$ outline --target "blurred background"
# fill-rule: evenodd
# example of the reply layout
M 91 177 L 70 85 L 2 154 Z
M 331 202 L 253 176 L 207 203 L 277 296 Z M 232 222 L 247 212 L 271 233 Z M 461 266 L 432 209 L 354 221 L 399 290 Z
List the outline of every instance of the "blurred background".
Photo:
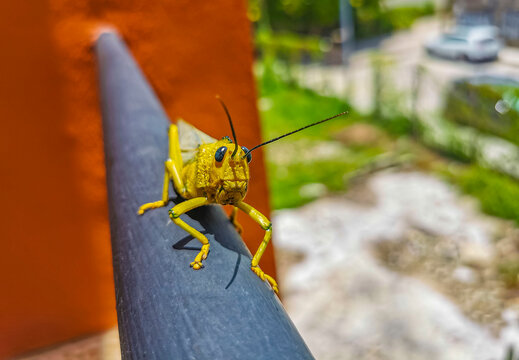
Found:
M 519 359 L 518 292 L 519 244 L 519 1 L 498 0 L 479 1 L 361 0 L 285 1 L 250 0 L 248 16 L 253 23 L 256 52 L 255 70 L 264 139 L 268 139 L 347 109 L 350 114 L 265 147 L 266 154 L 279 276 L 285 307 L 317 359 Z
M 221 94 L 232 112 L 238 132 L 251 144 L 267 140 L 346 110 L 349 114 L 268 145 L 254 153 L 249 201 L 266 214 L 272 208 L 273 244 L 262 263 L 266 272 L 277 273 L 284 306 L 316 359 L 444 359 L 519 360 L 519 0 L 264 0 L 199 2 L 196 7 L 184 1 L 58 1 L 2 4 L 5 51 L 0 98 L 5 128 L 0 149 L 5 162 L 0 177 L 3 207 L 1 216 L 5 251 L 0 257 L 2 295 L 0 301 L 0 358 L 51 359 L 119 359 L 113 289 L 100 117 L 92 44 L 99 26 L 114 25 L 120 32 L 154 88 L 171 119 L 181 116 L 214 137 L 228 135 L 221 125 L 222 114 L 213 94 Z M 260 241 L 261 230 L 244 219 L 245 240 L 251 249 Z M 41 351 L 89 335 L 84 340 Z

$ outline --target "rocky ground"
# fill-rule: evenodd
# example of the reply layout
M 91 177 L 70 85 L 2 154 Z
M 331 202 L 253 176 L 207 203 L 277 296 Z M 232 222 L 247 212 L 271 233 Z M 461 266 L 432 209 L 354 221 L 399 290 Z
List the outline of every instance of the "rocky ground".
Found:
M 475 202 L 462 196 L 441 180 L 419 172 L 397 172 L 385 171 L 359 182 L 343 197 L 323 198 L 298 209 L 278 211 L 274 216 L 275 242 L 278 251 L 279 275 L 285 307 L 317 359 L 446 359 L 495 360 L 508 359 L 512 348 L 519 353 L 519 304 L 516 279 L 511 277 L 508 268 L 519 265 L 519 229 L 509 222 L 481 215 Z

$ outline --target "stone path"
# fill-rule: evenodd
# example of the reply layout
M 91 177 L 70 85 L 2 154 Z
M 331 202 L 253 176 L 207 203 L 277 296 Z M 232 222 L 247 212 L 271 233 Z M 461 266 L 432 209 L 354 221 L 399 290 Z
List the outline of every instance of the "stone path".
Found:
M 401 173 L 379 173 L 357 191 L 372 192 L 375 203 L 360 203 L 347 198 L 324 198 L 299 209 L 278 211 L 274 218 L 275 243 L 279 252 L 281 282 L 285 305 L 291 317 L 317 359 L 439 359 L 474 360 L 503 359 L 509 346 L 519 349 L 518 302 L 499 282 L 493 267 L 499 254 L 496 245 L 502 238 L 513 237 L 505 241 L 519 241 L 519 236 L 510 223 L 480 215 L 473 202 L 466 202 L 449 186 L 436 178 L 417 172 Z M 468 298 L 482 298 L 482 306 L 462 306 Z M 428 253 L 438 253 L 442 261 L 433 262 Z M 406 243 L 407 251 L 394 251 L 394 246 Z M 418 259 L 411 268 L 398 263 Z M 448 290 L 459 286 L 463 295 Z M 472 282 L 467 291 L 462 287 Z M 481 285 L 486 291 L 477 292 Z

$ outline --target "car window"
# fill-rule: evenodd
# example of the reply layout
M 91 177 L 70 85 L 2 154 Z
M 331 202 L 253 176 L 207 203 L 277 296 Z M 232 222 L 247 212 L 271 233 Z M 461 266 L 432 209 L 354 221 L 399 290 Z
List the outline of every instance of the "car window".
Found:
M 490 38 L 486 39 L 481 39 L 476 41 L 477 44 L 480 45 L 484 46 L 487 45 L 491 45 L 496 41 L 493 39 Z
M 467 42 L 467 40 L 462 38 L 450 36 L 446 36 L 443 38 L 443 42 L 450 44 L 466 44 Z

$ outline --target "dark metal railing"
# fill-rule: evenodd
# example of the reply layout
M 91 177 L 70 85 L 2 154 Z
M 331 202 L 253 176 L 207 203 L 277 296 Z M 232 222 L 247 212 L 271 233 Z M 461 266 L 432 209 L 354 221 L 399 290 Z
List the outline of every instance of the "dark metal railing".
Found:
M 150 211 L 141 216 L 137 216 L 137 208 L 144 203 L 160 199 L 161 195 L 164 167 L 168 146 L 167 131 L 169 120 L 142 73 L 117 34 L 106 32 L 98 38 L 95 48 L 98 62 L 103 121 L 116 299 L 122 355 L 125 359 L 311 359 L 312 356 L 275 295 L 250 269 L 251 255 L 219 206 L 206 206 L 183 215 L 186 222 L 205 234 L 211 243 L 211 252 L 202 270 L 194 271 L 188 266 L 200 248 L 199 243 L 169 220 L 168 209 L 180 200 L 173 198 L 170 206 Z

